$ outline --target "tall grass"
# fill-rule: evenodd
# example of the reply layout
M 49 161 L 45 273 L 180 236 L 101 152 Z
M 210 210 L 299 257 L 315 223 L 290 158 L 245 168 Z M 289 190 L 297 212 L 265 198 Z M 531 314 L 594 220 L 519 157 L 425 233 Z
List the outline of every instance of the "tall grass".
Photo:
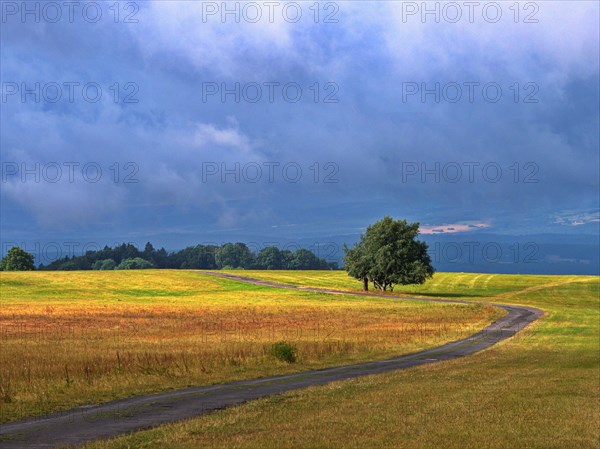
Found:
M 514 337 L 477 354 L 464 358 L 378 375 L 337 382 L 259 400 L 190 420 L 88 445 L 88 449 L 124 449 L 133 447 L 183 449 L 195 447 L 278 448 L 323 448 L 340 447 L 487 449 L 523 448 L 540 449 L 590 449 L 600 447 L 600 278 L 589 276 L 524 276 L 439 273 L 426 285 L 414 288 L 422 293 L 442 295 L 453 294 L 458 298 L 531 305 L 541 308 L 546 312 L 543 318 Z M 333 287 L 339 275 L 320 272 L 319 276 Z
M 471 334 L 500 316 L 503 312 L 489 307 L 408 303 L 379 299 L 333 296 L 258 287 L 183 271 L 144 270 L 125 272 L 64 272 L 0 273 L 1 301 L 0 310 L 0 411 L 2 422 L 78 405 L 164 389 L 213 383 L 387 357 L 436 345 Z M 296 363 L 289 365 L 271 356 L 272 345 L 280 341 L 290 342 L 296 350 Z

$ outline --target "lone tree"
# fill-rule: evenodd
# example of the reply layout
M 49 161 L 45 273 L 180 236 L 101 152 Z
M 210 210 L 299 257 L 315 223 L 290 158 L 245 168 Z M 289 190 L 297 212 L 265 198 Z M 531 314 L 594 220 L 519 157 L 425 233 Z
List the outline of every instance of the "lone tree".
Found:
M 435 270 L 431 264 L 431 259 L 427 252 L 427 244 L 416 239 L 419 233 L 419 223 L 408 224 L 405 220 L 394 220 L 387 215 L 381 220 L 369 226 L 364 235 L 361 235 L 360 240 L 353 248 L 349 248 L 345 245 L 344 267 L 349 275 L 363 281 L 363 289 L 368 290 L 369 281 L 373 282 L 376 289 L 393 291 L 394 284 L 422 284 L 429 278 L 431 278 Z
M 34 256 L 17 246 L 11 248 L 0 262 L 0 271 L 31 271 L 35 269 Z

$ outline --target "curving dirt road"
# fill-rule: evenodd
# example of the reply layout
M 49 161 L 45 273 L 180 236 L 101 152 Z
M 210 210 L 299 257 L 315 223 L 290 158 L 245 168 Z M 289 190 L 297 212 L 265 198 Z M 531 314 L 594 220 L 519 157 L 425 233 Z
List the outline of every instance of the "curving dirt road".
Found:
M 512 336 L 544 314 L 540 309 L 529 307 L 491 304 L 506 310 L 508 314 L 477 333 L 466 338 L 423 351 L 384 360 L 236 382 L 218 385 L 197 387 L 112 401 L 99 405 L 84 406 L 53 414 L 0 425 L 0 448 L 51 448 L 69 445 L 81 445 L 92 440 L 111 437 L 193 417 L 258 398 L 274 395 L 291 390 L 367 375 L 374 374 L 462 357 L 478 352 Z M 205 274 L 264 286 L 332 294 L 381 297 L 389 299 L 469 304 L 469 302 L 439 299 L 394 297 L 369 293 L 349 292 L 327 289 L 291 286 L 222 273 L 205 272 Z

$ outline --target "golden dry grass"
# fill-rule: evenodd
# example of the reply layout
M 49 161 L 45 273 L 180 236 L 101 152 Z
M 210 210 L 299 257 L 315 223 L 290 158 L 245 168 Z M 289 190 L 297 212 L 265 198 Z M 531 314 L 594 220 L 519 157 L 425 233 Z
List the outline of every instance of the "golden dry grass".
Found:
M 0 410 L 2 422 L 84 404 L 166 389 L 208 384 L 387 357 L 436 345 L 471 334 L 500 316 L 503 312 L 484 306 L 471 306 L 407 303 L 383 299 L 335 296 L 273 289 L 214 278 L 190 271 L 146 270 L 142 271 L 0 273 Z M 280 363 L 269 355 L 270 345 L 281 340 L 290 341 L 298 350 L 298 363 L 291 365 Z
M 518 448 L 543 449 L 591 449 L 600 447 L 600 278 L 591 276 L 524 276 L 439 273 L 424 286 L 410 287 L 424 293 L 441 296 L 452 294 L 459 298 L 532 305 L 544 309 L 547 314 L 542 319 L 514 337 L 482 352 L 466 358 L 314 387 L 252 402 L 187 421 L 88 445 L 86 449 L 120 449 L 255 448 L 404 448 L 495 449 Z M 347 287 L 347 280 L 338 273 L 298 273 L 308 283 L 321 282 L 330 287 Z M 290 273 L 264 273 L 275 278 Z

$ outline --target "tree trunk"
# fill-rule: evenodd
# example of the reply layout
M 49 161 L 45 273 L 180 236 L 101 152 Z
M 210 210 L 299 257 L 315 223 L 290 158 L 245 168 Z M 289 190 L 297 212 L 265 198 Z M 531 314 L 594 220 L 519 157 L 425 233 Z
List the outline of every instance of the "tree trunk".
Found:
M 364 291 L 368 291 L 369 286 L 368 282 L 368 278 L 367 277 L 363 277 L 363 289 Z

